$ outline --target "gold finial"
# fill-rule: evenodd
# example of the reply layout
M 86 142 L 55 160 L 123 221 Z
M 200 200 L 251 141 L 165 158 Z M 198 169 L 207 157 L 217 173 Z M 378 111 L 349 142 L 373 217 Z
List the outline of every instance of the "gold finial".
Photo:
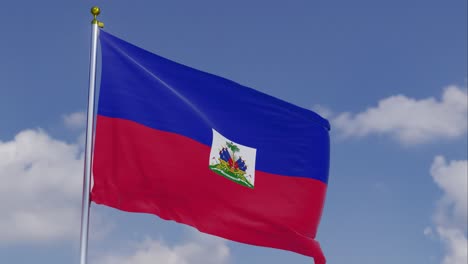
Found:
M 91 12 L 95 17 L 99 15 L 100 13 L 100 8 L 96 6 L 95 6 L 91 8 Z
M 104 23 L 97 20 L 97 17 L 100 13 L 100 8 L 96 6 L 93 6 L 91 9 L 91 13 L 93 16 L 94 17 L 91 23 L 93 24 L 97 24 L 100 28 L 103 28 L 104 27 Z

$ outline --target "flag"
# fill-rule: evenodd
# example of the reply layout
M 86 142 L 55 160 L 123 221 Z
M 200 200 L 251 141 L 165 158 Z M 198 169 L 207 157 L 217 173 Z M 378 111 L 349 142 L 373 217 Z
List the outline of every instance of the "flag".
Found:
M 286 250 L 313 257 L 316 263 L 323 264 L 325 259 L 315 238 L 323 207 L 327 186 L 329 163 L 329 122 L 313 112 L 220 77 L 185 66 L 153 54 L 101 30 L 100 34 L 102 68 L 97 117 L 93 169 L 94 184 L 91 195 L 92 201 L 128 212 L 148 213 L 191 226 L 202 232 L 243 243 Z

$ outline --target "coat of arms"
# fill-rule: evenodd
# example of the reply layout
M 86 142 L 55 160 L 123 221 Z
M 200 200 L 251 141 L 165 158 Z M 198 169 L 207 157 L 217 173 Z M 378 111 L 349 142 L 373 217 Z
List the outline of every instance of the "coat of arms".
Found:
M 213 142 L 211 150 L 209 168 L 214 172 L 235 182 L 250 188 L 254 188 L 255 168 L 255 163 L 256 149 L 239 144 L 229 140 L 213 129 Z

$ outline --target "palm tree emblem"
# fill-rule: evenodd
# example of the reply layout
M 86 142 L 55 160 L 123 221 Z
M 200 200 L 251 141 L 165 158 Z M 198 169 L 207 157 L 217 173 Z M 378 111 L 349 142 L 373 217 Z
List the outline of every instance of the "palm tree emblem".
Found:
M 248 187 L 253 189 L 253 185 L 251 181 L 251 177 L 246 177 L 247 166 L 245 162 L 241 157 L 237 157 L 236 153 L 240 152 L 240 148 L 232 142 L 226 141 L 225 145 L 219 150 L 219 156 L 217 159 L 218 163 L 210 165 L 210 169 L 218 174 L 219 174 L 230 179 Z M 216 157 L 212 157 L 212 160 L 216 160 Z

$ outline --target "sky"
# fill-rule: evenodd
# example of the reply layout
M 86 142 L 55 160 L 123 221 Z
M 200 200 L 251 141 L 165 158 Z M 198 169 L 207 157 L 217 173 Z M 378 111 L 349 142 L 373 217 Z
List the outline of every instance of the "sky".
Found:
M 91 6 L 100 5 L 106 31 L 159 55 L 189 66 L 224 77 L 319 113 L 331 121 L 331 163 L 327 197 L 317 239 L 321 244 L 329 263 L 372 264 L 416 263 L 467 264 L 467 121 L 467 1 L 403 0 L 263 1 L 129 1 L 117 0 L 45 1 L 19 0 L 2 2 L 0 57 L 0 263 L 78 263 L 85 119 L 89 65 Z M 298 264 L 313 263 L 312 259 L 295 253 L 240 244 L 200 233 L 189 227 L 160 219 L 152 215 L 126 213 L 92 203 L 89 248 L 89 264 L 238 264 L 281 263 Z

